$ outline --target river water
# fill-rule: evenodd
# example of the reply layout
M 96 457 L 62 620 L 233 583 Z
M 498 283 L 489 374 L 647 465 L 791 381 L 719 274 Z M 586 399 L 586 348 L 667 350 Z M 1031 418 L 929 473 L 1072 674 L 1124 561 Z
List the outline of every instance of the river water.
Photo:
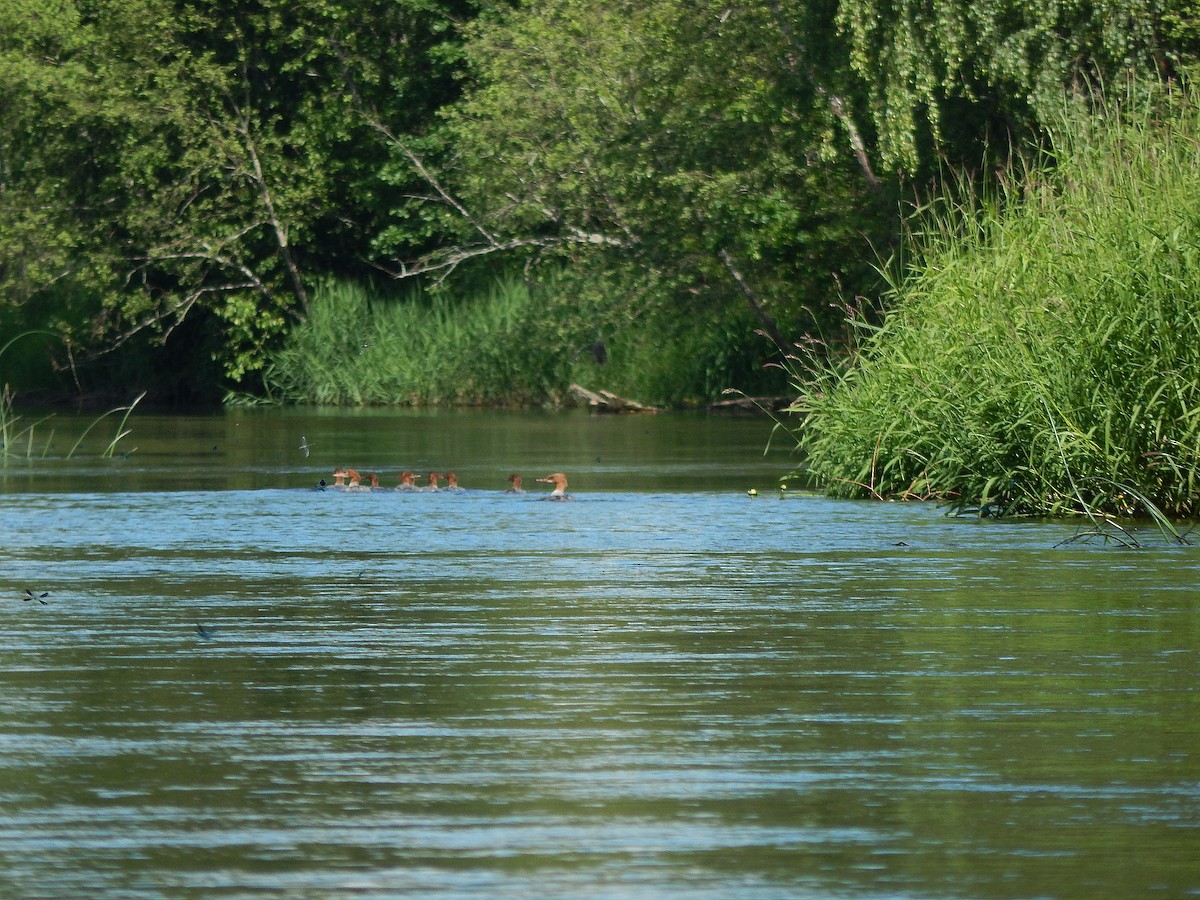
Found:
M 1200 551 L 1144 535 L 1142 550 L 1075 540 L 1075 524 L 952 519 L 934 506 L 837 502 L 774 487 L 792 462 L 762 420 L 680 415 L 626 417 L 233 410 L 207 417 L 132 416 L 111 457 L 102 455 L 117 423 L 105 421 L 67 458 L 86 420 L 54 417 L 0 461 L 0 623 L 0 896 L 8 898 L 409 897 L 985 898 L 1198 896 L 1200 886 Z M 455 469 L 467 490 L 458 494 L 314 491 L 338 464 L 379 471 L 390 485 L 400 470 Z M 574 502 L 552 503 L 531 476 L 567 471 Z M 512 471 L 526 475 L 527 495 L 502 493 Z

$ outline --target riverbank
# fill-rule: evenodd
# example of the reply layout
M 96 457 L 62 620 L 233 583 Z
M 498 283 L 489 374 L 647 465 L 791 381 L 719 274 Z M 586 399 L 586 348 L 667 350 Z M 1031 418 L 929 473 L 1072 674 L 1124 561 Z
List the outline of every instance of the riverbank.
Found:
M 925 213 L 911 267 L 897 275 L 886 303 L 890 311 L 881 328 L 863 332 L 859 353 L 844 361 L 813 360 L 810 370 L 797 372 L 801 444 L 808 471 L 835 495 L 886 498 L 932 498 L 987 514 L 1195 517 L 1200 511 L 1200 287 L 1200 249 L 1193 226 L 1200 213 L 1200 112 L 1193 91 L 1132 100 L 1101 118 L 1068 108 L 1037 165 L 1010 171 L 995 195 L 962 195 L 956 204 L 935 204 Z

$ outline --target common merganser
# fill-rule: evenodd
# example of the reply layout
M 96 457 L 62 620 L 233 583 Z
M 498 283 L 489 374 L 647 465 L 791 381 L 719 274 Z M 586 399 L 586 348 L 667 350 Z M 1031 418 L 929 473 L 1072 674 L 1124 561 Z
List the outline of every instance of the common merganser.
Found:
M 559 501 L 572 499 L 566 492 L 568 481 L 567 477 L 563 472 L 555 473 L 536 479 L 539 482 L 554 484 L 555 488 L 545 499 Z
M 526 493 L 525 489 L 522 486 L 522 476 L 518 474 L 514 473 L 507 478 L 511 485 L 506 491 L 506 493 L 512 493 L 521 494 Z
M 349 469 L 346 474 L 349 480 L 345 490 L 351 492 L 369 492 L 372 488 L 361 484 L 361 475 L 356 469 Z
M 465 489 L 458 484 L 456 473 L 452 472 L 447 472 L 445 476 L 447 483 L 444 490 L 449 491 L 462 491 Z
M 442 476 L 436 472 L 430 472 L 427 477 L 428 484 L 425 486 L 417 489 L 426 492 L 436 492 L 441 490 L 438 485 L 439 480 Z
M 402 491 L 414 491 L 419 489 L 415 483 L 415 476 L 413 472 L 406 470 L 401 474 L 399 483 L 395 490 Z

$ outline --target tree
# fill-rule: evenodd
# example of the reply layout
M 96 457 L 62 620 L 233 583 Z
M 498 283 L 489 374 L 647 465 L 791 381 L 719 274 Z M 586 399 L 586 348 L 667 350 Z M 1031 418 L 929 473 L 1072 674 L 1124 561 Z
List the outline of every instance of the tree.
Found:
M 991 138 L 1021 140 L 1043 128 L 1056 114 L 1064 89 L 1098 92 L 1135 74 L 1151 76 L 1167 71 L 1167 62 L 1174 54 L 1164 34 L 1164 17 L 1171 7 L 1186 6 L 1186 0 L 1164 0 L 1130 3 L 1125 0 L 1040 0 L 1034 4 L 1023 0 L 839 0 L 836 21 L 849 42 L 848 68 L 865 86 L 869 116 L 877 136 L 877 154 L 885 165 L 912 173 L 927 169 L 944 153 L 955 163 L 977 164 L 979 144 L 990 128 L 1001 131 Z
M 108 351 L 149 334 L 164 342 L 199 309 L 221 329 L 221 359 L 227 376 L 240 381 L 262 366 L 274 338 L 306 314 L 308 285 L 315 275 L 369 254 L 369 243 L 393 200 L 375 176 L 385 157 L 360 112 L 364 100 L 387 113 L 397 128 L 417 127 L 453 93 L 454 54 L 442 48 L 455 15 L 472 13 L 472 2 L 320 0 L 305 4 L 268 0 L 230 5 L 212 0 L 63 0 L 50 4 L 11 0 L 0 7 L 0 179 L 0 235 L 9 238 L 0 253 L 4 303 L 51 297 L 58 324 L 83 354 Z
M 866 270 L 843 252 L 845 243 L 876 227 L 879 204 L 868 196 L 878 189 L 851 153 L 829 152 L 832 126 L 849 115 L 829 88 L 812 80 L 815 60 L 789 65 L 797 47 L 779 26 L 774 4 L 628 0 L 612 4 L 546 0 L 476 24 L 465 49 L 473 81 L 467 97 L 447 113 L 443 137 L 452 154 L 430 178 L 426 207 L 409 209 L 430 219 L 446 242 L 400 267 L 400 274 L 449 270 L 486 254 L 519 254 L 529 261 L 557 260 L 603 284 L 624 284 L 614 317 L 633 314 L 642 306 L 667 304 L 686 317 L 690 308 L 746 302 L 761 329 L 779 342 L 836 293 L 838 280 L 858 281 Z

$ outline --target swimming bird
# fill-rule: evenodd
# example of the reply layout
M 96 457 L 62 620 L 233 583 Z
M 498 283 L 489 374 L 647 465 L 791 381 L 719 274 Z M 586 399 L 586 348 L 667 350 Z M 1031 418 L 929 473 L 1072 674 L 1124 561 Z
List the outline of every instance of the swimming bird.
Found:
M 458 482 L 456 473 L 452 472 L 447 472 L 445 476 L 447 484 L 444 490 L 449 491 L 462 491 L 465 489 L 459 485 Z
M 349 480 L 345 490 L 349 492 L 369 492 L 372 488 L 361 484 L 361 475 L 356 469 L 349 469 L 346 474 Z
M 214 638 L 217 628 L 206 628 L 197 621 L 195 624 L 195 629 L 197 634 L 201 639 L 208 640 Z
M 567 476 L 563 473 L 559 472 L 535 479 L 539 482 L 554 484 L 555 488 L 545 499 L 550 500 L 567 500 L 572 499 L 566 492 L 568 481 Z
M 526 492 L 522 485 L 522 476 L 515 473 L 509 476 L 510 487 L 506 491 L 506 493 L 522 494 Z
M 323 478 L 320 486 L 325 489 L 340 490 L 345 490 L 347 486 L 345 482 L 347 475 L 347 470 L 339 466 L 333 470 L 333 476 L 334 480 L 333 484 L 325 484 Z
M 428 484 L 426 486 L 418 488 L 418 490 L 426 492 L 436 492 L 442 490 L 439 486 L 439 479 L 442 477 L 440 473 L 434 472 L 430 472 L 427 477 Z
M 406 470 L 401 474 L 399 484 L 395 489 L 399 491 L 413 491 L 418 490 L 415 480 L 414 472 Z

